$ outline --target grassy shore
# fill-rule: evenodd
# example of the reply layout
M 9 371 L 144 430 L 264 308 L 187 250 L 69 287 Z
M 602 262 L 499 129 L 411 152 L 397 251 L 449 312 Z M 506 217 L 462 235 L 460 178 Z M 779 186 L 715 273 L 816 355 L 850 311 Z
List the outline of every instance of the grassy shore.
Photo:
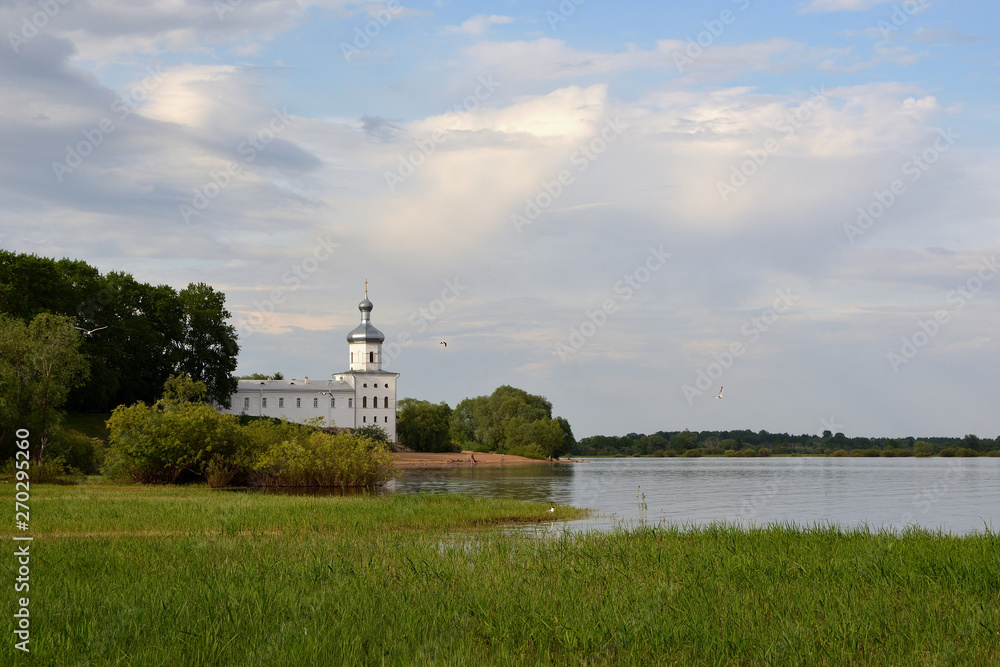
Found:
M 474 499 L 454 496 L 314 497 L 235 493 L 176 487 L 32 487 L 31 659 L 35 664 L 248 665 L 360 664 L 647 664 L 766 665 L 997 664 L 1000 660 L 1000 537 L 988 535 L 959 538 L 915 532 L 903 536 L 781 527 L 747 531 L 721 526 L 688 530 L 656 528 L 540 538 L 489 529 L 517 521 L 545 521 L 551 516 L 546 505 L 502 499 Z M 0 647 L 0 663 L 15 664 L 11 632 Z M 15 580 L 13 558 L 7 557 L 0 568 L 5 582 Z M 557 508 L 556 518 L 579 516 L 572 508 Z

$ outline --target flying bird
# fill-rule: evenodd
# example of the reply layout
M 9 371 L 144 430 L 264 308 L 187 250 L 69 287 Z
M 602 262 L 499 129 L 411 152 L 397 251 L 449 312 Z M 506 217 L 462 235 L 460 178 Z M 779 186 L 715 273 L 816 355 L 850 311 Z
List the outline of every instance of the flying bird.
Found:
M 100 330 L 108 328 L 107 326 L 98 327 L 93 329 L 88 330 L 80 327 L 74 326 L 74 328 L 79 330 L 83 332 L 83 335 L 90 335 Z
M 439 345 L 443 345 L 443 346 L 447 347 L 447 342 L 443 341 L 441 341 L 440 340 Z
M 716 398 L 721 399 L 723 398 L 723 395 L 724 387 L 720 387 L 720 391 L 716 397 Z

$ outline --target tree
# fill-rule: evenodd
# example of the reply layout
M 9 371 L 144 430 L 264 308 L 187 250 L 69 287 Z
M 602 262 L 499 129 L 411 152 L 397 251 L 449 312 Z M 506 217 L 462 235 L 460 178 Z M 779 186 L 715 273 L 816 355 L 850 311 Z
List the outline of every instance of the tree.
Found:
M 225 308 L 225 296 L 204 283 L 192 284 L 180 292 L 179 297 L 184 317 L 182 348 L 178 368 L 206 384 L 209 399 L 225 407 L 230 407 L 231 395 L 237 390 L 238 382 L 231 374 L 236 369 L 239 349 L 235 327 L 225 321 L 233 316 Z
M 568 452 L 575 442 L 566 420 L 552 419 L 552 404 L 542 396 L 532 395 L 521 389 L 505 385 L 496 389 L 491 395 L 465 399 L 457 405 L 452 421 L 452 432 L 459 441 L 475 441 L 491 450 L 510 453 L 513 449 L 533 446 L 544 454 L 558 455 Z M 559 438 L 555 437 L 558 428 Z
M 405 397 L 397 402 L 397 434 L 400 444 L 416 451 L 427 452 L 439 452 L 452 451 L 450 432 L 452 410 L 444 401 L 436 405 L 426 401 Z
M 355 436 L 367 438 L 375 442 L 387 444 L 389 443 L 388 435 L 382 427 L 376 424 L 367 424 L 351 429 Z
M 140 283 L 127 273 L 110 272 L 105 275 L 81 261 L 66 259 L 57 260 L 0 250 L 0 310 L 28 323 L 39 313 L 53 313 L 75 318 L 75 324 L 91 333 L 86 334 L 79 349 L 89 362 L 89 380 L 71 391 L 67 404 L 71 409 L 90 412 L 109 411 L 116 405 L 155 401 L 165 380 L 172 374 L 182 371 L 207 384 L 210 399 L 226 405 L 236 385 L 232 375 L 238 350 L 235 328 L 225 322 L 231 315 L 224 309 L 224 295 L 203 284 L 192 284 L 180 293 L 169 286 Z
M 28 326 L 21 320 L 0 314 L 0 460 L 14 455 L 13 433 L 20 428 L 27 428 L 37 440 L 36 458 L 41 460 L 52 435 L 52 429 L 58 424 L 61 417 L 59 410 L 65 402 L 70 390 L 86 378 L 87 363 L 80 351 L 80 335 L 67 317 L 45 313 L 35 315 Z

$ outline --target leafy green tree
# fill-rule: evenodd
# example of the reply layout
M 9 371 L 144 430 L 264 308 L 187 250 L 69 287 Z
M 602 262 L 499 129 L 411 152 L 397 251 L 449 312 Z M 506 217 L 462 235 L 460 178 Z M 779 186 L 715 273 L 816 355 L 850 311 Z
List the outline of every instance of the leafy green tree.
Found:
M 239 376 L 238 379 L 251 380 L 283 380 L 284 378 L 283 374 L 279 372 L 274 373 L 269 375 L 258 373 L 254 373 L 250 375 Z
M 180 293 L 166 285 L 154 286 L 139 282 L 126 273 L 110 272 L 105 275 L 81 261 L 65 259 L 57 260 L 0 250 L 0 310 L 28 323 L 39 313 L 59 314 L 75 318 L 75 325 L 87 331 L 79 348 L 89 363 L 89 380 L 71 391 L 67 406 L 78 411 L 108 411 L 116 405 L 155 401 L 165 380 L 173 373 L 184 372 L 206 383 L 210 398 L 225 405 L 236 385 L 232 377 L 238 348 L 235 329 L 225 321 L 231 315 L 224 309 L 224 295 L 203 284 L 192 284 Z
M 10 458 L 14 452 L 14 433 L 21 428 L 28 428 L 37 442 L 36 459 L 43 460 L 44 452 L 61 417 L 60 409 L 65 402 L 71 388 L 86 379 L 87 364 L 80 350 L 80 336 L 68 317 L 40 312 L 29 324 L 0 313 L 0 459 Z
M 380 426 L 376 424 L 367 424 L 351 429 L 355 436 L 368 439 L 374 442 L 388 444 L 389 440 L 387 432 Z
M 453 451 L 450 438 L 451 422 L 451 408 L 444 402 L 436 404 L 414 398 L 405 398 L 397 401 L 397 434 L 400 444 L 416 451 L 427 452 L 438 452 Z
M 523 390 L 506 385 L 498 388 L 491 395 L 465 399 L 457 405 L 452 418 L 451 432 L 456 440 L 464 442 L 474 441 L 489 450 L 512 453 L 516 449 L 521 450 L 533 448 L 544 455 L 558 456 L 571 451 L 576 444 L 567 420 L 559 418 L 553 419 L 551 403 L 545 397 L 530 394 Z
M 232 373 L 236 369 L 239 349 L 235 327 L 225 321 L 233 316 L 225 307 L 225 296 L 204 283 L 190 285 L 179 294 L 184 317 L 184 326 L 181 355 L 178 368 L 192 377 L 206 383 L 209 399 L 225 407 L 229 407 L 232 394 L 236 391 L 238 384 Z
M 697 447 L 698 439 L 698 433 L 685 430 L 673 436 L 670 441 L 669 448 L 678 453 L 682 453 L 690 449 Z

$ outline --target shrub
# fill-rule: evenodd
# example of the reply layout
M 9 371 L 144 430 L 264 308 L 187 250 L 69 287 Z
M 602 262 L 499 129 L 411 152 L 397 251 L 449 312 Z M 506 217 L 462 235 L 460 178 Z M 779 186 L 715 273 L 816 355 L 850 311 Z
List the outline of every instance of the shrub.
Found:
M 45 458 L 59 457 L 69 466 L 87 474 L 97 474 L 104 460 L 105 452 L 104 444 L 100 439 L 90 437 L 74 429 L 59 427 L 54 430 L 52 440 L 46 449 Z
M 749 447 L 740 450 L 736 452 L 735 456 L 740 457 L 755 457 L 757 454 L 755 450 Z
M 160 403 L 150 407 L 141 402 L 131 406 L 118 406 L 108 421 L 110 436 L 104 472 L 111 479 L 128 479 L 141 483 L 175 483 L 204 475 L 206 466 L 214 457 L 235 458 L 240 447 L 241 430 L 234 415 L 221 414 L 205 403 L 186 403 L 166 410 Z
M 310 433 L 300 432 L 297 437 L 275 444 L 257 458 L 251 478 L 254 484 L 262 486 L 326 487 L 375 486 L 394 478 L 395 474 L 391 455 L 385 443 L 378 442 L 349 433 L 331 434 L 315 431 Z
M 845 457 L 850 456 L 849 452 L 843 449 L 837 449 L 830 454 L 830 456 L 835 457 Z
M 939 452 L 939 456 L 944 457 L 956 457 L 956 450 L 950 447 L 946 447 Z
M 737 456 L 737 451 L 734 449 L 726 449 L 724 453 L 725 457 L 733 457 Z
M 970 448 L 964 447 L 956 448 L 955 452 L 955 456 L 960 457 L 975 457 L 980 455 L 976 450 Z
M 772 449 L 765 447 L 763 447 L 757 450 L 757 455 L 765 457 L 772 455 Z
M 683 457 L 699 457 L 703 456 L 704 452 L 703 448 L 694 448 L 687 450 L 683 453 Z
M 545 455 L 537 445 L 533 444 L 528 444 L 524 445 L 518 445 L 510 448 L 506 453 L 511 455 L 534 459 L 545 459 Z

